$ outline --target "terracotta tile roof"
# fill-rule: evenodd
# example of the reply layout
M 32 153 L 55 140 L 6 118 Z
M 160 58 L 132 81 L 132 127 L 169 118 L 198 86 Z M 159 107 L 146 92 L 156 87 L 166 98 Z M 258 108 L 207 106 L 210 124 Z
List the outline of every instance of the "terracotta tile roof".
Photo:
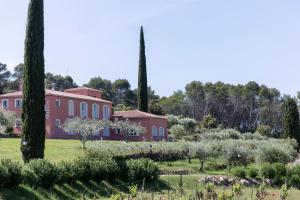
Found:
M 81 86 L 79 87 L 67 89 L 64 91 L 74 91 L 87 90 L 99 92 L 103 93 L 102 92 L 104 91 L 101 90 L 90 88 L 83 86 Z
M 132 110 L 130 111 L 118 111 L 114 112 L 113 117 L 117 117 L 130 118 L 155 118 L 168 119 L 164 116 L 161 116 L 145 112 L 144 112 L 137 110 Z
M 88 100 L 102 102 L 108 103 L 112 104 L 112 102 L 97 98 L 89 96 L 76 94 L 63 92 L 59 91 L 47 90 L 45 90 L 45 94 L 46 96 L 49 95 L 57 96 L 66 97 L 77 99 Z M 22 95 L 22 91 L 18 91 L 16 92 L 8 93 L 0 95 L 0 99 L 2 97 L 21 97 Z

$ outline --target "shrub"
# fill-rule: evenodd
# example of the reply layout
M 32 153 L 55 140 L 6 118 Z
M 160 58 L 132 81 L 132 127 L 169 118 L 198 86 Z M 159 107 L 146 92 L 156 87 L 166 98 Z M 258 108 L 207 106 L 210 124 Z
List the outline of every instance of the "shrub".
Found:
M 32 186 L 39 186 L 45 188 L 49 188 L 55 184 L 57 182 L 58 178 L 58 170 L 56 166 L 50 162 L 46 160 L 40 159 L 35 159 L 37 160 L 32 160 L 25 166 L 23 171 L 24 175 L 25 183 L 26 183 Z
M 218 126 L 217 119 L 211 115 L 206 115 L 208 116 L 204 116 L 203 120 L 201 122 L 201 127 L 204 128 L 210 129 L 214 128 L 218 128 L 216 127 Z
M 273 164 L 274 167 L 276 172 L 276 176 L 285 176 L 287 175 L 287 171 L 285 165 L 282 163 L 277 163 Z
M 22 182 L 22 167 L 18 162 L 14 162 L 10 160 L 6 159 L 0 161 L 0 188 L 9 188 L 14 187 L 18 185 Z
M 72 183 L 78 180 L 82 179 L 83 173 L 85 169 L 84 169 L 80 166 L 76 164 L 74 163 L 76 162 L 66 161 L 61 161 L 61 162 L 57 164 L 58 174 L 58 179 L 57 183 L 61 184 L 66 183 Z
M 256 179 L 258 176 L 258 169 L 254 167 L 250 167 L 248 171 L 248 176 L 251 178 Z
M 197 124 L 195 120 L 191 118 L 183 118 L 181 119 L 180 119 L 179 123 L 184 126 L 185 130 L 192 132 L 195 130 L 196 124 Z
M 227 161 L 229 169 L 229 171 L 232 166 L 236 166 L 241 165 L 246 166 L 251 162 L 252 158 L 252 153 L 249 149 L 239 146 L 240 147 L 234 146 L 230 146 L 226 148 L 225 153 L 225 157 Z
M 8 134 L 12 134 L 14 132 L 14 128 L 10 126 L 9 126 L 5 128 L 5 133 Z
M 273 179 L 276 175 L 276 171 L 275 167 L 269 164 L 264 164 L 261 169 L 261 174 L 263 178 Z
M 141 159 L 131 159 L 127 161 L 126 162 L 128 170 L 128 178 L 132 181 L 141 181 L 144 179 L 148 181 L 152 181 L 157 179 L 159 174 L 159 169 L 158 167 L 152 160 L 143 158 Z
M 263 136 L 271 137 L 272 135 L 272 128 L 268 125 L 259 125 L 256 130 L 256 132 Z
M 178 117 L 174 115 L 169 115 L 168 114 L 167 119 L 168 128 L 170 128 L 174 125 L 179 124 L 179 117 Z
M 291 146 L 286 144 L 282 144 L 276 143 L 278 144 L 273 144 L 270 142 L 263 145 L 260 145 L 257 150 L 256 156 L 258 161 L 263 162 L 275 163 L 278 162 L 287 163 L 293 161 L 296 154 L 296 150 Z
M 120 173 L 120 169 L 118 165 L 113 159 L 108 157 L 99 159 L 90 157 L 82 157 L 74 161 L 74 167 L 77 171 L 76 178 L 83 181 L 94 180 L 111 180 L 118 176 Z
M 170 129 L 170 132 L 174 137 L 178 139 L 179 138 L 180 138 L 185 135 L 186 135 L 186 131 L 183 125 L 177 124 L 173 125 Z
M 236 168 L 235 168 L 233 172 L 233 175 L 239 178 L 245 179 L 246 177 L 246 170 L 244 168 L 240 167 Z

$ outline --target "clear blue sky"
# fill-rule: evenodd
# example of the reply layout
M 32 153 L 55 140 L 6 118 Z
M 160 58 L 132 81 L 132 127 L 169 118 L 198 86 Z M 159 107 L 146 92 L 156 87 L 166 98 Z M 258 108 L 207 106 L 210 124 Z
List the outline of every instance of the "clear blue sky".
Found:
M 300 88 L 300 1 L 294 0 L 285 1 L 280 0 L 164 0 L 45 0 L 45 49 L 46 71 L 64 75 L 68 73 L 73 77 L 78 84 L 86 83 L 91 77 L 98 76 L 108 79 L 127 78 L 131 83 L 134 89 L 137 85 L 138 47 L 139 43 L 139 28 L 142 24 L 145 30 L 146 48 L 148 71 L 148 84 L 160 95 L 170 95 L 174 90 L 181 89 L 190 81 L 197 80 L 204 82 L 209 82 L 221 81 L 229 83 L 245 83 L 252 80 L 280 89 L 282 93 L 294 95 Z M 25 29 L 28 0 L 0 0 L 0 62 L 6 63 L 11 68 L 23 60 Z

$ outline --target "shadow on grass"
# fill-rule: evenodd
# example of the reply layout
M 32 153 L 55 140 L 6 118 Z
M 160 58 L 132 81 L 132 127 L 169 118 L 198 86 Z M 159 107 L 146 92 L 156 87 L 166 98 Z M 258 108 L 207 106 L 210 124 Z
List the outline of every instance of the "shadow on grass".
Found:
M 112 194 L 121 193 L 128 194 L 129 186 L 137 184 L 141 188 L 143 183 L 130 183 L 124 182 L 120 180 L 116 180 L 112 183 L 105 181 L 93 181 L 91 180 L 85 183 L 78 181 L 72 184 L 55 185 L 55 186 L 48 190 L 41 188 L 33 188 L 26 185 L 22 185 L 17 187 L 13 189 L 4 189 L 0 190 L 0 199 L 2 198 L 6 200 L 24 199 L 25 200 L 45 200 L 68 199 L 73 200 L 86 198 L 93 199 L 109 198 Z M 145 183 L 144 188 L 144 192 L 153 191 L 159 191 L 171 189 L 166 181 L 162 180 L 158 180 L 150 183 Z

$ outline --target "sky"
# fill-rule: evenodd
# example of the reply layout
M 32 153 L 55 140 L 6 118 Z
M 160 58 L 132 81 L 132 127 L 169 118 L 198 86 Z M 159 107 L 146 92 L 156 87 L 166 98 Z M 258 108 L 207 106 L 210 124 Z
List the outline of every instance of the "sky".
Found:
M 130 81 L 133 89 L 137 87 L 139 41 L 139 31 L 141 24 L 144 27 L 148 76 L 148 83 L 160 96 L 167 96 L 179 89 L 184 90 L 185 85 L 194 80 L 205 82 L 213 82 L 220 81 L 233 84 L 242 84 L 253 81 L 277 88 L 284 94 L 296 95 L 300 88 L 300 1 L 296 0 L 282 1 L 278 0 L 174 0 L 45 0 L 45 64 L 47 72 L 64 75 L 71 75 L 78 85 L 87 83 L 91 77 L 99 76 L 106 79 L 115 80 L 119 78 L 124 78 Z M 0 62 L 7 64 L 10 69 L 23 61 L 26 18 L 29 0 L 0 0 Z

